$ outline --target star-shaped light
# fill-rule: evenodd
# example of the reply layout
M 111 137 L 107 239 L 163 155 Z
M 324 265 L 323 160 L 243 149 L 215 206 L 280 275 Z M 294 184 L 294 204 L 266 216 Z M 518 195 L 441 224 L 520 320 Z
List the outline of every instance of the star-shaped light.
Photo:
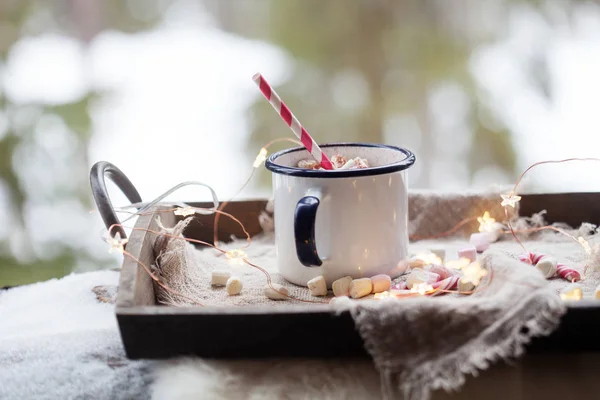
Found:
M 174 214 L 180 216 L 186 217 L 192 215 L 196 213 L 196 209 L 193 207 L 188 206 L 186 207 L 181 207 L 174 210 Z
M 466 267 L 471 264 L 471 260 L 463 257 L 457 260 L 451 260 L 446 262 L 446 267 L 454 269 L 461 269 Z
M 491 214 L 487 211 L 485 211 L 482 217 L 478 217 L 477 219 L 480 225 L 479 228 L 479 232 L 494 232 L 496 220 L 489 215 Z
M 247 255 L 244 250 L 238 249 L 234 249 L 226 252 L 225 255 L 229 263 L 232 264 L 242 265 L 244 263 L 244 259 L 248 256 Z
M 376 293 L 374 296 L 374 298 L 379 300 L 387 298 L 393 297 L 389 291 L 383 291 L 385 292 Z
M 415 293 L 417 293 L 421 295 L 424 295 L 430 292 L 434 291 L 434 289 L 430 284 L 424 283 L 416 283 L 418 284 L 414 284 L 410 290 L 410 292 Z
M 515 208 L 516 204 L 517 203 L 521 200 L 521 196 L 515 195 L 514 192 L 511 192 L 507 195 L 502 194 L 501 197 L 503 199 L 500 205 L 504 207 L 509 206 Z
M 255 160 L 253 164 L 253 168 L 257 168 L 263 164 L 267 157 L 267 149 L 263 147 L 260 151 Z
M 580 236 L 577 240 L 582 246 L 585 250 L 587 254 L 592 254 L 592 249 L 590 245 L 587 240 Z
M 427 265 L 436 264 L 434 265 L 439 265 L 443 264 L 443 262 L 441 258 L 435 254 L 433 253 L 420 253 L 413 257 L 422 261 Z
M 580 286 L 576 284 L 575 284 L 563 289 L 563 290 L 560 294 L 561 299 L 567 301 L 578 301 L 582 299 L 583 295 L 582 290 Z
M 481 279 L 489 273 L 486 269 L 482 268 L 479 262 L 475 261 L 462 269 L 463 275 L 460 280 L 465 283 L 471 282 L 475 287 L 479 284 Z
M 109 253 L 117 252 L 119 253 L 123 253 L 124 251 L 124 246 L 128 243 L 128 239 L 126 238 L 121 239 L 121 236 L 119 232 L 117 232 L 114 237 L 112 237 L 108 235 L 103 238 L 110 246 L 109 251 Z

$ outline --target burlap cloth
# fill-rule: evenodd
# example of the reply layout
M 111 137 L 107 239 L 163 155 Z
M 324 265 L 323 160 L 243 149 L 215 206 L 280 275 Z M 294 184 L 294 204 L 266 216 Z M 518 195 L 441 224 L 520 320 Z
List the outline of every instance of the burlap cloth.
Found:
M 523 251 L 509 235 L 481 255 L 481 265 L 491 272 L 482 282 L 476 292 L 470 296 L 452 295 L 403 299 L 372 300 L 368 298 L 332 306 L 334 311 L 349 310 L 382 378 L 382 393 L 389 399 L 401 392 L 405 398 L 426 399 L 434 389 L 457 390 L 464 382 L 466 376 L 487 368 L 492 362 L 517 357 L 523 352 L 523 346 L 533 337 L 548 334 L 557 326 L 566 306 L 556 293 L 568 283 L 559 279 L 546 280 L 537 269 L 517 261 L 516 257 Z M 160 254 L 156 271 L 172 287 L 206 305 L 224 307 L 238 306 L 284 307 L 299 300 L 274 301 L 267 299 L 262 292 L 267 279 L 264 273 L 245 265 L 231 265 L 213 249 L 198 249 L 181 240 L 158 239 L 154 248 Z M 449 229 L 464 218 L 480 215 L 486 210 L 501 221 L 504 215 L 497 192 L 461 195 L 442 195 L 426 193 L 411 193 L 409 204 L 411 235 L 429 236 Z M 547 232 L 523 239 L 527 250 L 549 254 L 582 272 L 585 261 L 581 246 L 559 234 Z M 276 272 L 273 233 L 267 232 L 256 237 L 246 251 L 247 257 L 270 273 L 273 281 L 287 287 L 295 299 L 327 301 L 310 295 L 307 289 L 287 283 Z M 213 269 L 228 270 L 242 279 L 244 288 L 240 296 L 228 296 L 224 288 L 211 288 L 209 275 Z M 429 248 L 445 248 L 449 259 L 456 258 L 456 250 L 467 243 L 463 236 L 449 239 L 422 241 L 411 244 L 412 253 Z M 186 306 L 188 301 L 163 290 L 158 290 L 159 302 L 174 306 Z M 598 280 L 592 276 L 581 282 L 586 296 L 591 296 Z M 541 216 L 514 221 L 522 227 L 543 224 Z M 246 242 L 240 240 L 220 245 L 226 249 L 241 248 Z M 182 221 L 170 233 L 181 234 L 188 222 Z M 466 227 L 463 232 L 474 232 L 477 222 Z M 262 221 L 265 228 L 270 226 L 266 213 Z M 589 234 L 589 224 L 579 228 Z

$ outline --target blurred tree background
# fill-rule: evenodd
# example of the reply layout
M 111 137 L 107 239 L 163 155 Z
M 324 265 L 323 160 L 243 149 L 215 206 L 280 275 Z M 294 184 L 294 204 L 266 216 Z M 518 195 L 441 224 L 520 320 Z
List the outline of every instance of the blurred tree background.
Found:
M 27 283 L 67 274 L 82 263 L 103 269 L 115 261 L 87 249 L 75 239 L 67 242 L 59 230 L 61 212 L 84 214 L 93 208 L 87 179 L 90 163 L 87 150 L 93 133 L 91 109 L 99 99 L 110 95 L 90 85 L 77 95 L 62 99 L 20 99 L 10 95 L 10 77 L 2 73 L 20 41 L 52 32 L 72 37 L 83 50 L 104 29 L 135 33 L 150 31 L 163 20 L 164 12 L 172 5 L 200 4 L 215 18 L 220 29 L 244 37 L 270 42 L 284 49 L 294 62 L 278 92 L 317 140 L 380 142 L 405 146 L 415 151 L 419 162 L 411 176 L 411 187 L 444 187 L 444 182 L 454 176 L 471 183 L 480 171 L 493 168 L 498 176 L 511 180 L 515 171 L 515 154 L 510 130 L 489 105 L 471 70 L 472 56 L 480 47 L 492 44 L 505 35 L 511 11 L 524 8 L 550 25 L 560 22 L 575 8 L 589 2 L 561 0 L 401 0 L 162 0 L 142 1 L 58 0 L 54 1 L 0 0 L 0 150 L 0 218 L 0 286 Z M 265 100 L 259 97 L 248 112 L 251 128 L 247 150 L 252 154 L 269 140 L 289 134 Z M 35 217 L 26 211 L 35 205 L 45 205 L 56 214 L 57 235 L 41 243 L 34 241 L 38 228 Z M 547 67 L 543 52 L 532 49 L 527 65 L 529 79 L 544 97 L 552 98 L 547 83 Z M 270 186 L 270 174 L 262 174 L 260 185 Z M 33 163 L 45 173 L 32 174 L 28 165 Z

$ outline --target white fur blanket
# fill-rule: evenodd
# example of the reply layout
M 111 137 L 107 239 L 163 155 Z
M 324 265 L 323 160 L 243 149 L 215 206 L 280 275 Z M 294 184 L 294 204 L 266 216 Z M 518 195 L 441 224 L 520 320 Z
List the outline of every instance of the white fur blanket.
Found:
M 102 271 L 71 275 L 59 280 L 53 280 L 0 292 L 0 399 L 142 399 L 149 398 L 161 400 L 214 399 L 316 399 L 379 398 L 379 376 L 369 360 L 356 360 L 352 362 L 311 360 L 237 361 L 213 361 L 185 358 L 162 361 L 133 361 L 126 358 L 119 336 L 113 305 L 99 302 L 91 289 L 98 285 L 118 285 L 118 272 Z

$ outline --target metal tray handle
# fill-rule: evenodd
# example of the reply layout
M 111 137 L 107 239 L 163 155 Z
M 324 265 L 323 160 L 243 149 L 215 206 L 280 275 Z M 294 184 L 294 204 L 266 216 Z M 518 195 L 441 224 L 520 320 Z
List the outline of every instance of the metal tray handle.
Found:
M 99 161 L 92 166 L 90 173 L 90 183 L 94 199 L 101 217 L 108 230 L 112 226 L 120 223 L 109 196 L 106 186 L 105 178 L 108 177 L 125 195 L 131 203 L 141 203 L 142 199 L 137 190 L 132 183 L 122 171 L 114 165 L 105 161 Z M 118 232 L 122 239 L 126 237 L 123 227 L 117 226 L 110 231 L 113 236 Z

